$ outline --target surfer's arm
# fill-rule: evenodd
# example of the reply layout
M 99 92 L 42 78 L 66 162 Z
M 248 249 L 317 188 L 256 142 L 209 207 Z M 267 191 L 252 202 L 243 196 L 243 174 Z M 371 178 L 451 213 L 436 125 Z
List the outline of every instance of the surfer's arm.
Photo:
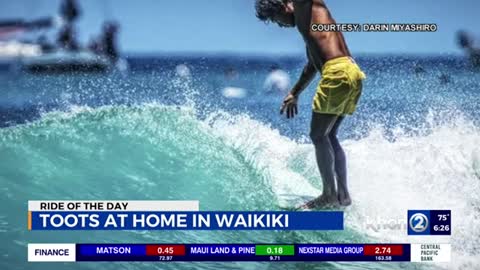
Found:
M 298 107 L 297 105 L 298 97 L 303 90 L 308 86 L 315 76 L 317 71 L 311 59 L 310 61 L 311 57 L 307 47 L 307 57 L 308 61 L 303 69 L 299 79 L 295 84 L 290 92 L 285 98 L 281 107 L 280 112 L 282 115 L 285 111 L 288 118 L 293 118 L 298 112 Z
M 312 62 L 309 60 L 303 69 L 299 79 L 293 87 L 290 93 L 297 98 L 303 90 L 308 86 L 315 76 L 316 74 L 316 69 Z

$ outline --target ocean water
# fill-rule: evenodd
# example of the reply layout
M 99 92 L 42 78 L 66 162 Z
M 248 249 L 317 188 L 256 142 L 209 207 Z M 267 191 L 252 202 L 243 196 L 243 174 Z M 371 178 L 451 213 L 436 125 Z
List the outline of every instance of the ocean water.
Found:
M 278 112 L 284 93 L 267 92 L 261 87 L 271 65 L 278 64 L 295 80 L 302 66 L 302 58 L 220 57 L 185 57 L 145 59 L 130 59 L 131 71 L 125 74 L 30 75 L 5 70 L 0 72 L 0 215 L 0 269 L 252 269 L 479 269 L 480 263 L 480 73 L 471 69 L 461 57 L 424 57 L 364 56 L 357 59 L 367 76 L 357 113 L 345 120 L 339 134 L 348 158 L 348 173 L 353 205 L 345 210 L 345 231 L 340 232 L 170 231 L 128 231 L 70 232 L 26 231 L 27 200 L 84 200 L 97 199 L 126 200 L 199 200 L 201 210 L 278 210 L 292 196 L 317 196 L 321 191 L 321 181 L 315 162 L 313 147 L 308 138 L 311 102 L 318 77 L 300 98 L 300 114 L 294 120 L 288 120 Z M 411 243 L 440 242 L 452 244 L 452 262 L 446 264 L 378 263 L 124 263 L 30 264 L 26 262 L 26 247 L 29 242 L 121 242 L 246 243 L 326 243 L 400 242 Z M 452 237 L 410 237 L 406 235 L 406 209 L 452 209 Z M 245 98 L 227 98 L 221 94 L 224 87 L 245 88 Z M 187 64 L 192 76 L 180 76 L 174 71 L 177 64 Z M 414 73 L 414 65 L 421 65 L 426 72 Z M 448 75 L 451 82 L 444 82 L 438 77 Z

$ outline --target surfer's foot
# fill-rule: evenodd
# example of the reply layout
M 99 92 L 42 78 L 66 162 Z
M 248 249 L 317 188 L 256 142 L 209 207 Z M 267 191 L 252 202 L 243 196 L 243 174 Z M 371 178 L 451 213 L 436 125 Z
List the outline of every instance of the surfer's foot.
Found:
M 336 195 L 323 195 L 322 193 L 322 195 L 315 199 L 310 201 L 303 205 L 298 208 L 302 209 L 306 209 L 323 208 L 335 207 L 339 205 L 339 203 L 338 199 Z
M 338 201 L 341 206 L 347 206 L 351 205 L 352 201 L 348 193 L 339 193 L 338 196 Z

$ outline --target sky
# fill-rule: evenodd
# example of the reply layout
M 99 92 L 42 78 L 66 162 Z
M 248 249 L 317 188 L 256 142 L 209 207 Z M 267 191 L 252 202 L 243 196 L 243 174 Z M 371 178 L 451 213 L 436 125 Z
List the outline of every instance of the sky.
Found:
M 103 20 L 117 20 L 121 26 L 119 40 L 120 47 L 123 52 L 142 54 L 173 53 L 183 54 L 188 53 L 200 53 L 213 54 L 218 53 L 241 54 L 273 54 L 294 55 L 303 54 L 305 47 L 301 38 L 294 28 L 290 29 L 280 28 L 273 24 L 265 24 L 255 17 L 254 0 L 79 0 L 83 13 L 77 28 L 81 41 L 85 41 L 99 33 Z M 429 54 L 460 53 L 455 41 L 455 32 L 460 29 L 465 29 L 480 38 L 480 1 L 473 0 L 325 0 L 333 15 L 338 23 L 437 23 L 438 31 L 434 33 L 345 33 L 347 42 L 352 53 L 407 54 Z M 0 0 L 0 20 L 18 18 L 28 19 L 57 14 L 60 0 Z

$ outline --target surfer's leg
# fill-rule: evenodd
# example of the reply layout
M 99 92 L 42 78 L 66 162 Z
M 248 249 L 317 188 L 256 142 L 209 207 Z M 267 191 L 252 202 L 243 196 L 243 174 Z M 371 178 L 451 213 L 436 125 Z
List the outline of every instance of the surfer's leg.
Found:
M 310 136 L 315 147 L 317 163 L 322 178 L 323 186 L 323 191 L 321 196 L 314 200 L 306 204 L 303 208 L 312 208 L 338 204 L 338 200 L 335 185 L 334 156 L 333 149 L 329 138 L 329 134 L 338 116 L 331 114 L 322 114 L 313 112 L 311 126 Z
M 337 136 L 338 129 L 344 118 L 342 115 L 336 121 L 331 130 L 329 134 L 329 138 L 332 146 L 335 158 L 335 168 L 337 188 L 338 198 L 341 205 L 346 206 L 351 204 L 351 199 L 348 191 L 347 184 L 347 180 L 346 157 L 344 151 L 339 142 Z

